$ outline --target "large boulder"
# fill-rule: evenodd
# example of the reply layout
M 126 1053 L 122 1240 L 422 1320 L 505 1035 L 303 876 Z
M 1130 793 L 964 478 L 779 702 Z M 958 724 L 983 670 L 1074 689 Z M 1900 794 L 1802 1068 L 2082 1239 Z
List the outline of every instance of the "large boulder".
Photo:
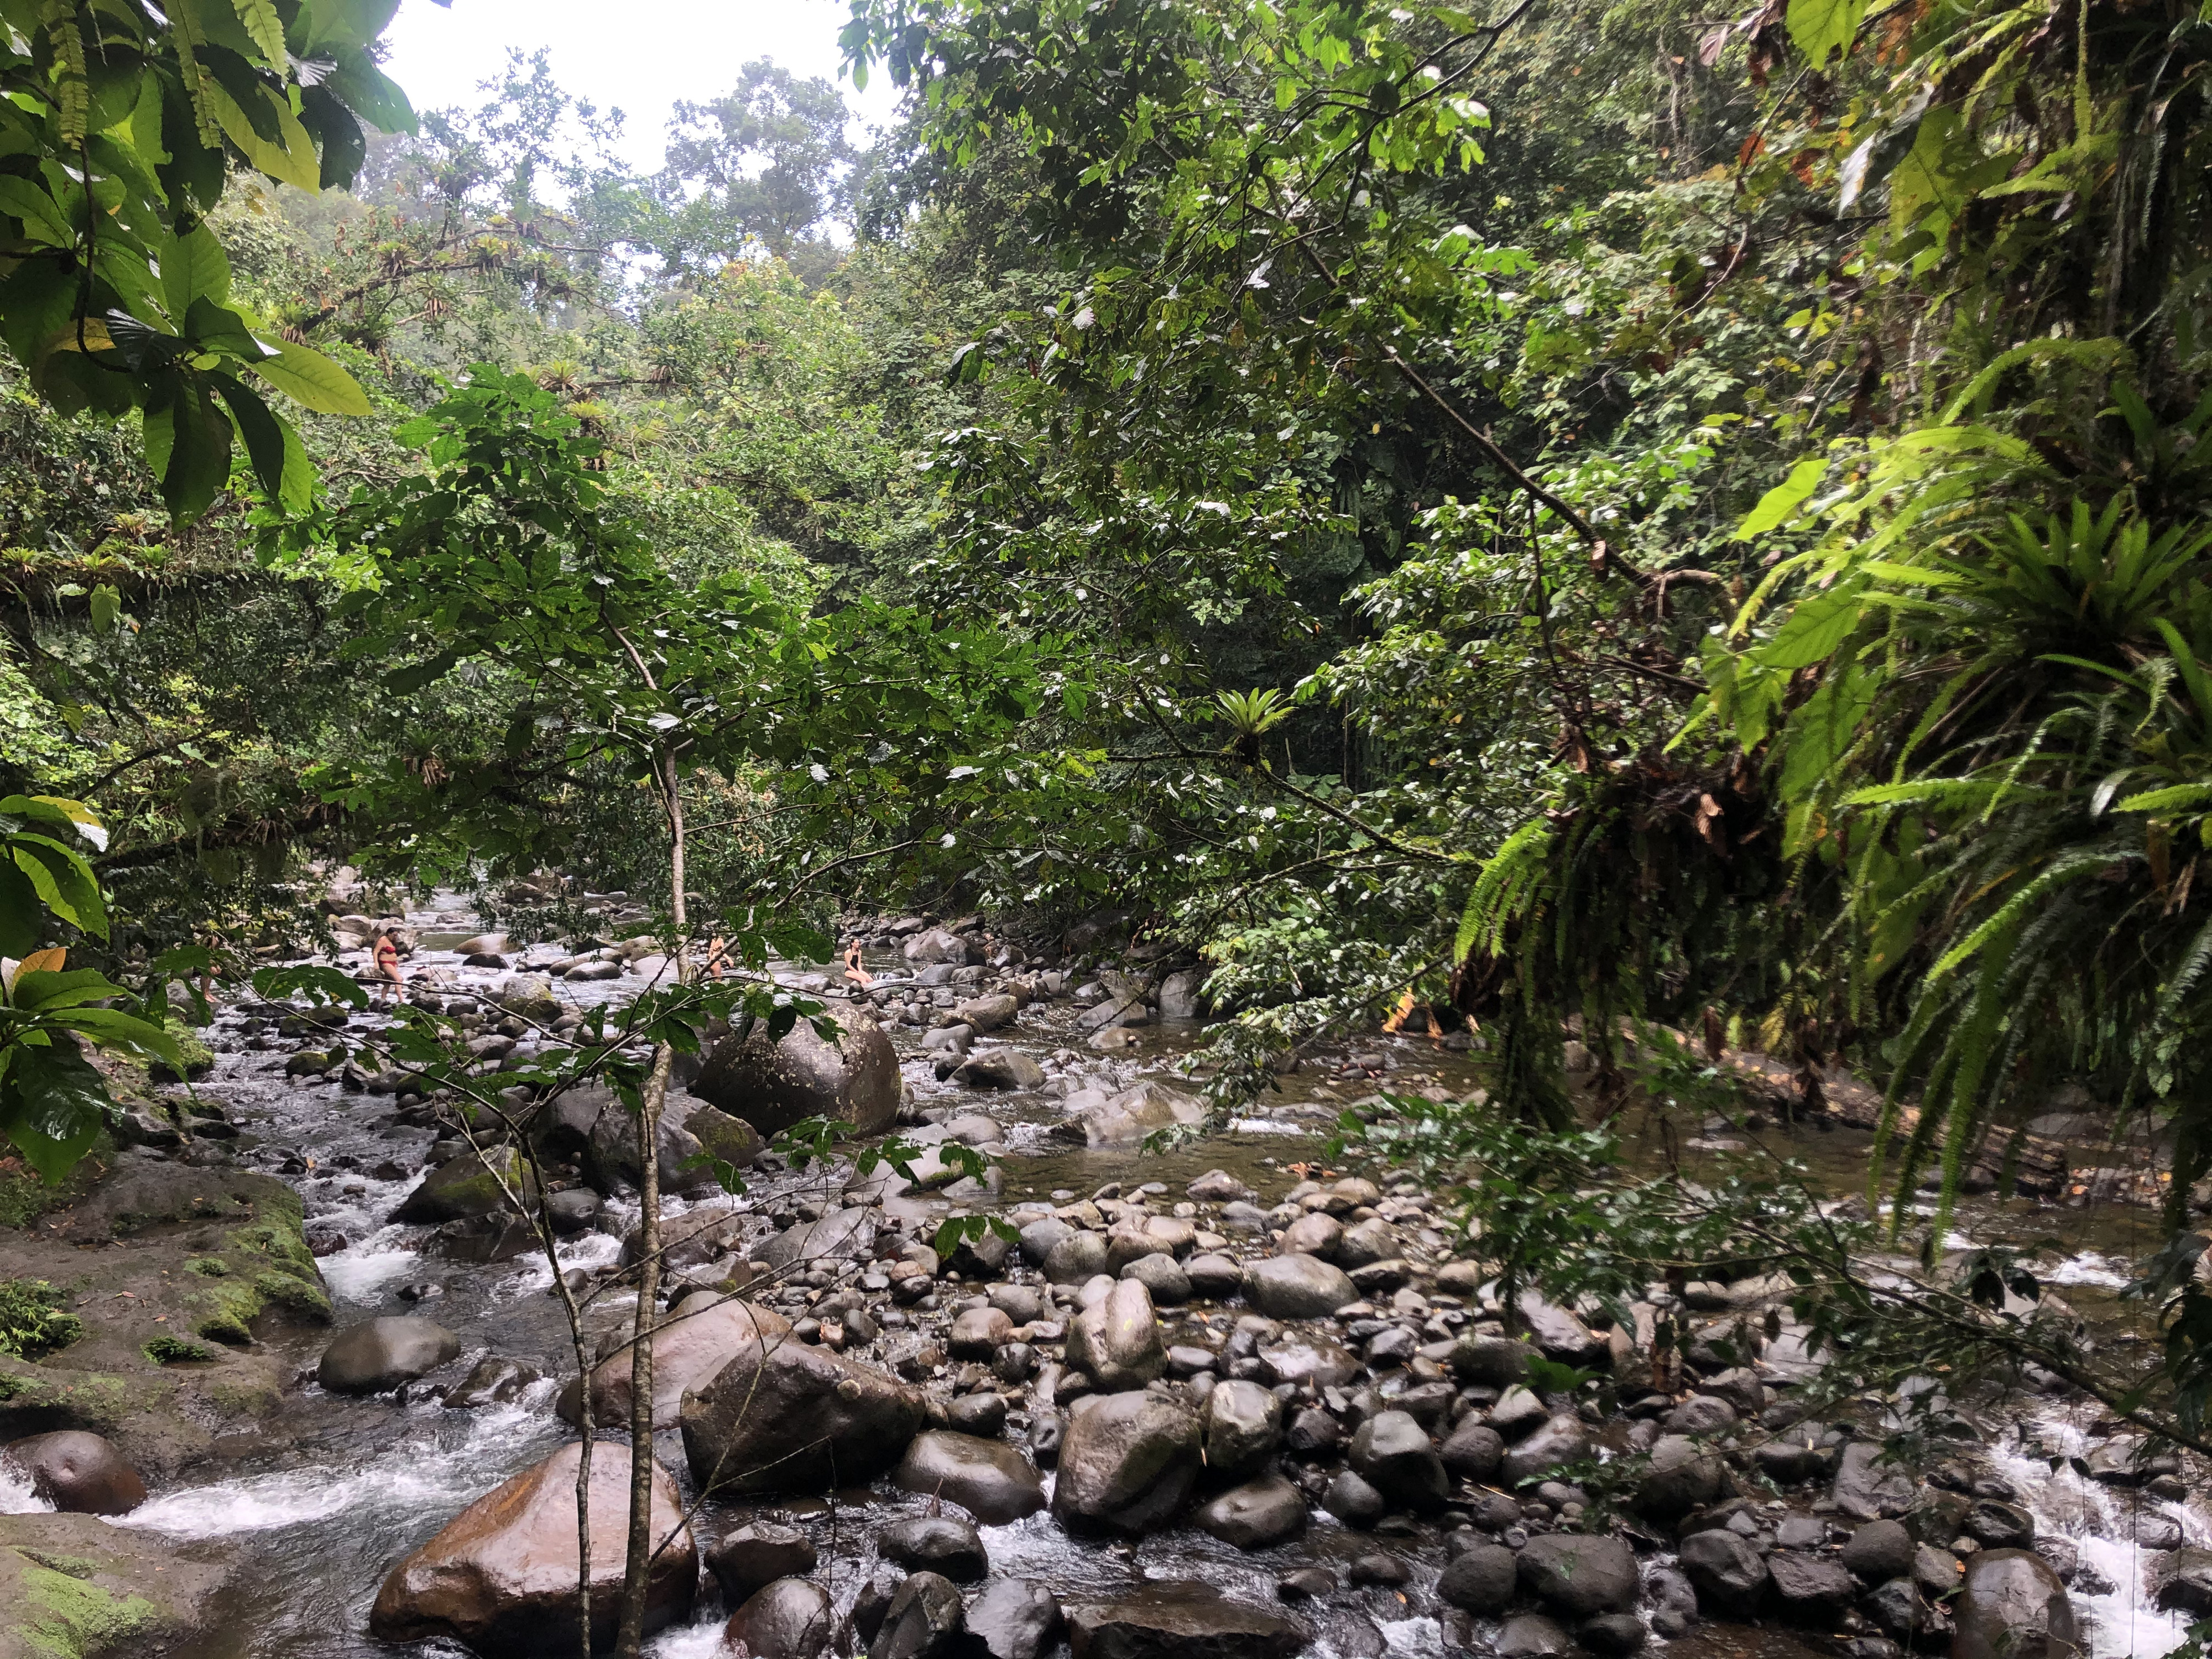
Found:
M 1495 1479 L 1504 1456 L 1504 1443 L 1498 1431 L 1472 1414 L 1455 1427 L 1441 1449 L 1440 1456 L 1448 1473 L 1455 1478 L 1485 1485 Z
M 756 1253 L 757 1259 L 774 1267 L 785 1267 L 794 1262 L 826 1259 L 866 1259 L 872 1249 L 878 1218 L 876 1212 L 860 1206 L 832 1212 L 814 1222 L 791 1227 L 767 1240 Z
M 1196 1098 L 1148 1080 L 1111 1097 L 1097 1089 L 1085 1090 L 1069 1097 L 1066 1104 L 1072 1115 L 1054 1130 L 1060 1138 L 1080 1140 L 1091 1147 L 1137 1146 L 1156 1132 L 1197 1127 L 1204 1122 L 1206 1110 Z
M 748 1596 L 731 1616 L 723 1630 L 726 1650 L 747 1652 L 754 1659 L 817 1659 L 831 1649 L 837 1627 L 835 1607 L 826 1589 L 799 1577 L 785 1577 L 772 1582 Z
M 237 1563 L 228 1553 L 200 1560 L 185 1560 L 158 1532 L 111 1523 L 92 1514 L 0 1514 L 0 1659 L 116 1659 L 173 1650 L 188 1642 L 194 1651 L 237 1651 L 206 1628 Z
M 1872 1441 L 1855 1441 L 1843 1448 L 1831 1492 L 1838 1511 L 1851 1520 L 1863 1522 L 1902 1516 L 1912 1507 L 1918 1487 L 1909 1471 L 1898 1464 L 1882 1462 L 1883 1448 Z
M 896 1465 L 926 1419 L 922 1395 L 883 1371 L 830 1350 L 786 1339 L 745 1344 L 705 1386 L 685 1391 L 678 1415 L 690 1468 L 702 1488 L 732 1493 L 819 1492 L 871 1480 Z
M 363 1395 L 385 1392 L 421 1376 L 458 1357 L 460 1344 L 455 1334 L 430 1320 L 415 1317 L 380 1317 L 349 1328 L 328 1346 L 319 1361 L 316 1379 L 325 1390 L 335 1394 Z
M 1243 1481 L 1269 1469 L 1282 1437 L 1282 1401 L 1271 1390 L 1253 1381 L 1231 1379 L 1220 1382 L 1207 1394 L 1203 1410 L 1204 1455 L 1210 1475 L 1218 1479 Z
M 513 1207 L 507 1198 L 509 1190 L 520 1195 L 526 1204 L 535 1202 L 535 1187 L 526 1162 L 514 1146 L 499 1146 L 465 1153 L 438 1167 L 405 1196 L 390 1218 L 404 1224 L 436 1224 L 491 1215 Z
M 912 1574 L 894 1591 L 881 1626 L 868 1649 L 869 1659 L 949 1659 L 964 1626 L 964 1611 L 959 1589 L 948 1579 L 935 1572 L 921 1571 Z
M 1501 1465 L 1500 1483 L 1510 1490 L 1562 1466 L 1581 1462 L 1589 1455 L 1589 1437 L 1578 1416 L 1564 1413 L 1553 1417 L 1505 1451 Z
M 1681 1435 L 1662 1436 L 1652 1446 L 1644 1475 L 1634 1498 L 1634 1506 L 1643 1514 L 1662 1521 L 1676 1521 L 1694 1509 L 1713 1501 L 1720 1492 L 1725 1472 L 1720 1460 L 1694 1440 Z
M 1982 1550 L 1968 1559 L 1961 1590 L 1954 1604 L 1955 1631 L 1951 1647 L 1952 1659 L 2072 1659 L 2081 1651 L 2076 1621 L 2066 1589 L 2051 1565 L 2032 1551 L 2021 1549 Z
M 1482 1543 L 1469 1547 L 1447 1564 L 1437 1584 L 1437 1594 L 1446 1604 L 1483 1617 L 1500 1614 L 1514 1600 L 1517 1583 L 1517 1562 L 1514 1553 L 1502 1545 Z
M 1354 1434 L 1349 1450 L 1350 1466 L 1394 1507 L 1426 1512 L 1443 1507 L 1450 1485 L 1443 1463 L 1421 1425 L 1407 1412 L 1389 1409 L 1365 1420 Z
M 1085 1396 L 1076 1402 L 1060 1449 L 1052 1513 L 1072 1533 L 1141 1534 L 1166 1525 L 1179 1514 L 1190 1495 L 1201 1461 L 1201 1428 L 1196 1415 L 1177 1404 L 1147 1392 Z
M 1086 1374 L 1099 1390 L 1109 1393 L 1140 1388 L 1162 1375 L 1167 1358 L 1151 1295 L 1143 1283 L 1132 1278 L 1117 1280 L 1106 1296 L 1082 1310 L 1069 1326 L 1066 1346 L 1066 1363 Z
M 778 1312 L 732 1297 L 695 1309 L 689 1299 L 657 1327 L 650 1338 L 653 1365 L 653 1426 L 659 1431 L 678 1426 L 684 1393 L 704 1386 L 733 1358 L 758 1343 L 787 1339 L 790 1322 Z M 629 1422 L 635 1343 L 623 1343 L 594 1368 L 592 1376 L 593 1422 L 601 1430 Z M 556 1410 L 565 1422 L 581 1425 L 581 1385 L 573 1377 L 558 1397 Z
M 2212 1616 L 2212 1550 L 2197 1547 L 2185 1547 L 2167 1553 L 2159 1559 L 2153 1577 L 2156 1604 L 2163 1609 L 2185 1611 L 2203 1617 Z
M 1695 1532 L 1682 1541 L 1679 1553 L 1681 1570 L 1696 1590 L 1700 1607 L 1718 1617 L 1742 1617 L 1755 1613 L 1769 1583 L 1767 1565 L 1752 1542 L 1729 1529 L 1717 1528 Z
M 734 1607 L 779 1579 L 799 1578 L 815 1571 L 819 1553 L 810 1535 L 799 1528 L 761 1521 L 739 1527 L 708 1549 L 705 1563 L 721 1589 L 726 1603 Z
M 1269 1473 L 1222 1493 L 1201 1505 L 1194 1516 L 1195 1525 L 1212 1536 L 1243 1550 L 1265 1548 L 1304 1534 L 1310 1519 L 1305 1498 L 1299 1489 L 1281 1475 Z
M 1350 1278 L 1338 1268 L 1310 1254 L 1266 1257 L 1250 1263 L 1247 1272 L 1246 1293 L 1262 1313 L 1277 1319 L 1322 1318 L 1358 1298 L 1358 1292 Z
M 1554 1612 L 1581 1620 L 1607 1613 L 1633 1611 L 1640 1585 L 1640 1577 L 1632 1550 L 1626 1540 L 1616 1536 L 1551 1534 L 1532 1538 L 1518 1556 L 1517 1571 L 1520 1582 Z
M 902 955 L 908 963 L 924 965 L 943 963 L 957 966 L 965 963 L 969 954 L 966 942 L 959 935 L 942 927 L 930 927 L 908 936 L 902 948 Z
M 824 1117 L 850 1121 L 863 1136 L 881 1133 L 893 1127 L 903 1084 L 893 1046 L 872 1017 L 856 1005 L 831 1002 L 826 1011 L 840 1031 L 836 1042 L 824 1041 L 808 1019 L 799 1019 L 780 1041 L 770 1041 L 765 1022 L 757 1022 L 744 1036 L 734 1036 L 716 1045 L 691 1088 L 691 1094 L 771 1137 L 806 1118 Z
M 62 1430 L 26 1437 L 0 1447 L 0 1466 L 10 1467 L 29 1483 L 35 1495 L 61 1512 L 104 1516 L 125 1514 L 144 1502 L 147 1492 L 138 1474 L 106 1437 L 86 1431 Z
M 1208 1584 L 1170 1582 L 1148 1584 L 1117 1601 L 1073 1607 L 1068 1613 L 1073 1659 L 1291 1659 L 1308 1647 L 1311 1636 L 1303 1626 L 1271 1608 L 1228 1599 Z
M 1004 1525 L 1044 1509 L 1046 1500 L 1040 1475 L 1022 1453 L 1006 1443 L 948 1431 L 930 1430 L 915 1436 L 893 1474 L 894 1482 L 904 1490 L 957 1504 L 986 1525 Z
M 1032 1579 L 1001 1578 L 992 1581 L 966 1609 L 965 1625 L 969 1651 L 987 1659 L 1039 1659 L 1055 1642 L 1063 1622 L 1059 1604 L 1048 1588 Z
M 1850 1607 L 1858 1591 L 1850 1571 L 1832 1556 L 1792 1551 L 1776 1551 L 1766 1560 L 1775 1602 L 1790 1621 L 1820 1629 L 1832 1629 L 1837 1620 Z
M 579 1561 L 575 1492 L 580 1447 L 570 1443 L 480 1498 L 392 1570 L 377 1595 L 370 1617 L 370 1633 L 387 1642 L 458 1641 L 487 1659 L 528 1659 L 574 1648 L 577 1635 Z M 624 1567 L 630 1464 L 628 1448 L 616 1440 L 595 1444 L 588 1498 L 592 1539 L 591 1574 L 593 1646 L 612 1644 Z M 696 1550 L 674 1481 L 656 1465 L 652 1478 L 651 1532 L 656 1540 L 668 1539 L 648 1572 L 646 1610 L 648 1633 L 690 1615 L 699 1572 Z

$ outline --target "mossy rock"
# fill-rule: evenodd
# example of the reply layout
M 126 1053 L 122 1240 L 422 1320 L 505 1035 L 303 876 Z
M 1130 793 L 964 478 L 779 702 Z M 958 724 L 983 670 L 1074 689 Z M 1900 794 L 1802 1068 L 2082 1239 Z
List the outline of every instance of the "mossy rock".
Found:
M 148 1069 L 152 1082 L 173 1084 L 202 1079 L 213 1070 L 216 1057 L 212 1050 L 182 1021 L 173 1016 L 167 1022 L 167 1033 L 179 1049 L 183 1064 L 181 1071 L 158 1059 L 151 1061 Z
M 40 1513 L 0 1516 L 0 1659 L 105 1659 L 166 1646 L 198 1628 L 229 1571 L 228 1565 L 184 1560 L 155 1534 L 110 1526 L 92 1515 Z
M 483 1154 L 466 1152 L 434 1170 L 392 1212 L 392 1219 L 399 1223 L 434 1224 L 488 1216 L 509 1208 L 502 1180 L 528 1203 L 535 1201 L 535 1188 L 524 1159 L 513 1146 L 488 1147 Z

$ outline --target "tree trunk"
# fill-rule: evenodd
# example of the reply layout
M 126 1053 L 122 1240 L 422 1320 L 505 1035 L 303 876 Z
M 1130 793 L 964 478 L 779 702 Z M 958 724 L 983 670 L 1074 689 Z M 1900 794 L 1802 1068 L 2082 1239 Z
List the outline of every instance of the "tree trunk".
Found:
M 652 1531 L 652 1481 L 653 1472 L 653 1334 L 661 1266 L 657 1130 L 663 1113 L 672 1064 L 672 1048 L 665 1042 L 657 1044 L 642 1096 L 639 1127 L 641 1187 L 640 1277 L 632 1353 L 630 1422 L 631 1477 L 624 1578 L 616 1648 L 617 1659 L 637 1659 L 641 1649 L 646 1598 L 655 1549 Z M 669 823 L 673 953 L 679 986 L 690 981 L 685 830 L 680 776 L 673 755 L 665 750 L 657 757 Z

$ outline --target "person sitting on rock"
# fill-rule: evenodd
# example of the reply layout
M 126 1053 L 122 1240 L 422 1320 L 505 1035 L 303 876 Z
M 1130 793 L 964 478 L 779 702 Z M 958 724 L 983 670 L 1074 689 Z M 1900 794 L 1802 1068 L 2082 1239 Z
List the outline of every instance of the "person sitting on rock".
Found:
M 848 943 L 843 956 L 845 975 L 848 981 L 865 988 L 872 984 L 872 975 L 863 967 L 861 942 L 856 938 Z

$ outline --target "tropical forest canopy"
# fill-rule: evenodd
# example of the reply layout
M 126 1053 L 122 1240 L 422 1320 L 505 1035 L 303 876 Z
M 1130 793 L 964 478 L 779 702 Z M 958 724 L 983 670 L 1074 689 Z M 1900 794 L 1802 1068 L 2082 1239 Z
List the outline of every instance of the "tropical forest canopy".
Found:
M 1224 1106 L 1295 1044 L 1395 1018 L 1480 1034 L 1504 1105 L 1563 1125 L 1562 1042 L 1577 1030 L 1620 1090 L 1636 1021 L 1819 1068 L 1839 1060 L 1922 1109 L 1882 1145 L 1883 1180 L 1948 1173 L 2064 1084 L 2174 1127 L 2174 1225 L 2212 1155 L 2204 1044 L 2212 979 L 2212 484 L 2206 17 L 2181 3 L 1778 0 L 1729 16 L 1661 3 L 855 0 L 847 68 L 905 89 L 898 122 L 862 136 L 834 84 L 733 64 L 726 97 L 678 109 L 657 173 L 616 160 L 604 113 L 522 59 L 489 76 L 479 108 L 416 112 L 378 67 L 379 0 L 192 1 L 0 3 L 0 333 L 7 340 L 0 724 L 11 955 L 55 946 L 118 976 L 199 950 L 273 955 L 319 927 L 302 870 L 345 860 L 392 882 L 486 885 L 548 866 L 668 907 L 676 896 L 653 836 L 666 767 L 693 779 L 690 879 L 714 929 L 799 951 L 848 905 L 949 904 L 1066 918 L 1109 907 L 1204 953 Z M 48 1152 L 81 1128 L 40 1036 L 7 1078 L 9 1134 Z M 153 1023 L 87 1006 L 79 1037 L 147 1045 Z

